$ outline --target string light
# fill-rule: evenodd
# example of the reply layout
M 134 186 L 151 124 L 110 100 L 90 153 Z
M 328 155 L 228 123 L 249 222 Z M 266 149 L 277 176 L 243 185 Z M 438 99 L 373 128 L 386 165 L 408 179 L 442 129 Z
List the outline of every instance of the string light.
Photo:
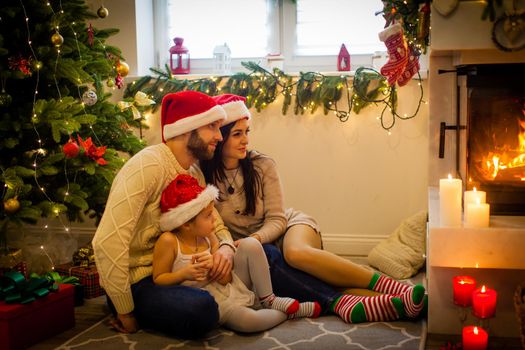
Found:
M 41 244 L 40 248 L 48 259 L 51 264 L 51 269 L 53 270 L 55 269 L 55 265 L 53 260 L 52 260 L 50 256 L 47 252 L 44 246 L 42 245 Z

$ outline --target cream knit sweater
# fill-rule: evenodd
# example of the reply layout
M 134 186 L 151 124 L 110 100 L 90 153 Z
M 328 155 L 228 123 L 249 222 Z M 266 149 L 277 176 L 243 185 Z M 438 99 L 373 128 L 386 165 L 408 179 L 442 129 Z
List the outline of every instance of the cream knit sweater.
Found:
M 254 167 L 261 177 L 262 183 L 262 191 L 259 191 L 256 201 L 256 210 L 255 215 L 245 215 L 244 210 L 246 206 L 245 195 L 243 189 L 244 182 L 242 172 L 236 169 L 230 170 L 226 170 L 226 175 L 228 180 L 218 184 L 220 192 L 220 196 L 223 200 L 217 200 L 215 206 L 219 212 L 222 218 L 230 230 L 235 239 L 243 238 L 252 234 L 258 234 L 261 238 L 261 243 L 271 243 L 277 239 L 285 233 L 287 226 L 287 220 L 285 214 L 284 205 L 283 192 L 275 161 L 267 156 L 259 154 L 255 151 L 251 151 L 252 153 Z M 231 196 L 227 191 L 230 182 L 235 191 Z
M 152 274 L 152 261 L 154 244 L 161 232 L 159 227 L 160 209 L 160 200 L 162 192 L 178 174 L 189 174 L 197 178 L 200 184 L 204 185 L 205 181 L 201 171 L 195 164 L 187 170 L 182 168 L 169 148 L 163 143 L 145 148 L 127 161 L 115 178 L 107 201 L 105 211 L 95 234 L 93 241 L 96 265 L 100 276 L 100 282 L 111 299 L 118 313 L 124 314 L 133 311 L 134 305 L 130 285 Z M 226 240 L 231 242 L 231 235 L 216 211 L 216 233 L 220 241 Z

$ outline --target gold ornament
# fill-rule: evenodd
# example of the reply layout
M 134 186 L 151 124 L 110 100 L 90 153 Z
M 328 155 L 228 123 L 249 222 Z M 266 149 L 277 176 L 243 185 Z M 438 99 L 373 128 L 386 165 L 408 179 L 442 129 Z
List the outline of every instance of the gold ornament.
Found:
M 123 77 L 127 76 L 129 72 L 129 65 L 125 62 L 121 61 L 118 65 L 117 68 L 117 72 Z
M 7 200 L 3 203 L 5 212 L 9 213 L 7 214 L 12 214 L 19 210 L 20 208 L 20 203 L 16 197 L 15 197 Z
M 106 85 L 111 88 L 115 86 L 115 84 L 114 80 L 110 78 L 110 79 L 107 80 Z
M 97 10 L 97 15 L 101 18 L 106 18 L 109 14 L 109 13 L 108 9 L 102 6 Z
M 56 47 L 60 47 L 64 42 L 64 38 L 57 32 L 53 34 L 51 38 L 51 41 Z

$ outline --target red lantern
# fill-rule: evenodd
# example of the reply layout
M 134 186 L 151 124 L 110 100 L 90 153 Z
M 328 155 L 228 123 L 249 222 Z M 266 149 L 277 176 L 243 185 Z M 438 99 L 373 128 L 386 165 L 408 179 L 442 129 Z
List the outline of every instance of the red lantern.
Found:
M 337 66 L 338 71 L 350 71 L 350 55 L 344 44 L 342 44 L 338 57 Z
M 190 74 L 190 57 L 188 49 L 182 45 L 184 38 L 177 37 L 172 40 L 174 40 L 175 46 L 170 47 L 170 69 L 173 74 Z

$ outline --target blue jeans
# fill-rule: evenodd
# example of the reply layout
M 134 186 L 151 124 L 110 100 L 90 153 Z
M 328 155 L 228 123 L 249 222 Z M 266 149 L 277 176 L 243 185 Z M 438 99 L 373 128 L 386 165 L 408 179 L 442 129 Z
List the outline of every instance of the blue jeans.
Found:
M 188 339 L 200 338 L 213 329 L 217 327 L 219 318 L 218 307 L 213 297 L 206 291 L 199 289 L 180 285 L 168 286 L 154 285 L 151 275 L 131 285 L 131 289 L 135 305 L 134 314 L 141 328 L 151 329 L 165 333 L 171 336 Z M 108 297 L 108 303 L 113 312 L 115 311 Z
M 282 254 L 276 246 L 272 244 L 264 244 L 263 247 L 269 263 L 272 283 L 274 293 L 278 296 L 294 298 L 301 302 L 312 301 L 316 301 L 320 304 L 323 314 L 329 312 L 331 305 L 337 297 L 343 294 L 330 285 L 300 270 L 294 268 L 287 264 Z

